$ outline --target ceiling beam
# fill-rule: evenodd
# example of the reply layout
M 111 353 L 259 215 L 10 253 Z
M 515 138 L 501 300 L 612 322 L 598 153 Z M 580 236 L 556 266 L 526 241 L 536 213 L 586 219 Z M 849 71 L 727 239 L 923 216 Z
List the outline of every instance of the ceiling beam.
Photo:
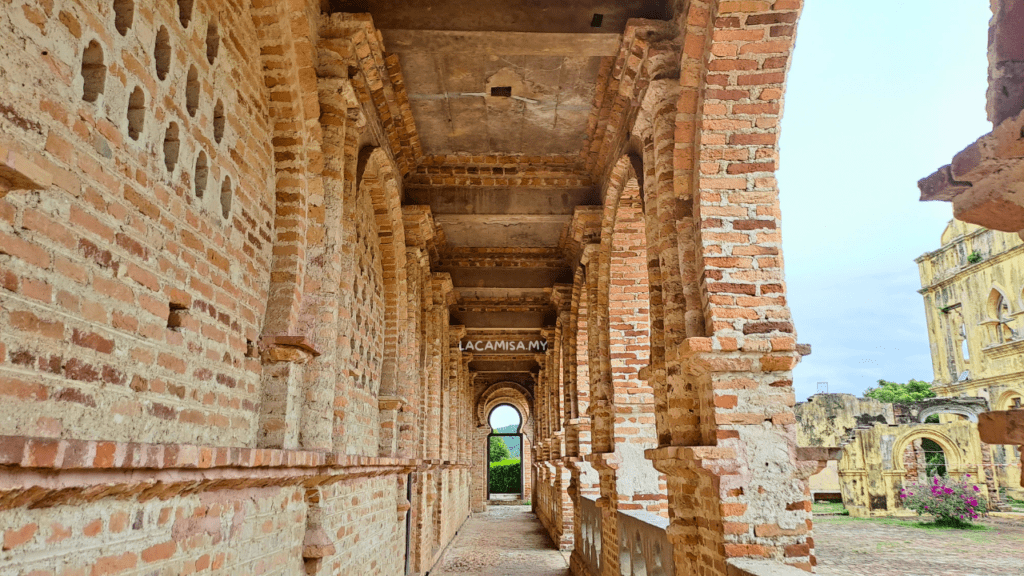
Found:
M 571 219 L 571 215 L 515 214 L 444 214 L 434 216 L 435 223 L 444 230 L 449 245 L 455 247 L 550 247 L 558 245 L 562 233 Z
M 463 53 L 484 55 L 604 57 L 618 55 L 622 35 L 613 33 L 563 33 L 423 30 L 381 30 L 386 50 L 391 53 L 412 52 L 439 53 Z

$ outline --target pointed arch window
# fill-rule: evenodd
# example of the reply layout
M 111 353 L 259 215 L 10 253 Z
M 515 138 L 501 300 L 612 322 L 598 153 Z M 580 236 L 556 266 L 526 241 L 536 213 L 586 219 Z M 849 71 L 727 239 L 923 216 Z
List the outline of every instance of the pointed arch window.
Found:
M 993 332 L 993 344 L 999 344 L 1009 342 L 1018 339 L 1018 332 L 1011 325 L 1016 321 L 1011 312 L 1009 301 L 999 290 L 993 289 L 990 294 L 988 301 L 988 314 L 989 318 L 984 323 L 990 325 Z

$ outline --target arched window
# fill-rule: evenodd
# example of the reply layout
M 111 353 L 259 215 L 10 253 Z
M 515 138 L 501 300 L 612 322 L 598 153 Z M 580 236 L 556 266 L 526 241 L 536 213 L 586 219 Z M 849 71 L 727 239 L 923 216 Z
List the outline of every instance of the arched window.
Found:
M 994 332 L 994 338 L 993 343 L 1004 343 L 1017 339 L 1017 334 L 1015 330 L 1011 328 L 1011 324 L 1014 320 L 1011 314 L 1009 302 L 1003 294 L 998 289 L 993 289 L 990 294 L 988 302 L 988 312 L 989 318 L 985 323 L 990 324 Z
M 492 431 L 488 438 L 488 500 L 496 496 L 516 499 L 523 497 L 523 468 L 522 464 L 523 448 L 522 436 L 520 432 L 522 425 L 522 418 L 518 410 L 510 405 L 504 404 L 496 407 L 490 413 L 488 421 Z

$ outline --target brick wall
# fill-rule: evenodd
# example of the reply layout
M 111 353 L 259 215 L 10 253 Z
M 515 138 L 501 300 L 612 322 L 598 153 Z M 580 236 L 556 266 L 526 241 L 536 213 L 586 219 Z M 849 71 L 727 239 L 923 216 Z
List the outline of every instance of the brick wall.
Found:
M 64 575 L 118 574 L 129 576 L 159 573 L 185 574 L 189 573 L 290 575 L 302 572 L 302 548 L 306 514 L 303 490 L 299 487 L 223 491 L 161 500 L 114 502 L 107 500 L 80 506 L 62 506 L 40 509 L 20 509 L 0 512 L 0 526 L 4 526 L 4 549 L 0 561 L 3 574 Z
M 0 201 L 0 268 L 4 269 L 2 336 L 0 429 L 2 433 L 71 438 L 129 439 L 153 442 L 196 442 L 238 446 L 251 443 L 258 392 L 259 363 L 246 355 L 248 343 L 257 339 L 263 316 L 269 272 L 272 204 L 267 185 L 272 173 L 264 89 L 252 21 L 230 10 L 211 18 L 206 2 L 196 2 L 187 28 L 182 26 L 174 3 L 162 3 L 156 11 L 140 3 L 122 35 L 110 4 L 87 6 L 63 2 L 6 9 L 0 17 L 0 57 L 5 63 L 7 96 L 0 132 L 53 174 L 56 185 L 40 191 L 11 193 Z M 83 56 L 92 41 L 102 54 L 102 70 L 87 62 L 96 94 L 92 101 L 84 100 Z M 207 47 L 211 25 L 221 32 L 216 50 Z M 158 52 L 169 57 L 165 78 L 160 78 Z M 138 88 L 142 101 L 129 97 Z

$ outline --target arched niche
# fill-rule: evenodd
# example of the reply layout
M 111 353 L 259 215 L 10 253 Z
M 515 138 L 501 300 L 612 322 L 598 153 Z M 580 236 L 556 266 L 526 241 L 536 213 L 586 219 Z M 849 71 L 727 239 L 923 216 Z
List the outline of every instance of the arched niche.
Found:
M 526 388 L 515 382 L 498 382 L 487 388 L 479 397 L 476 404 L 477 427 L 489 427 L 489 416 L 494 409 L 503 404 L 507 404 L 519 412 L 522 420 L 520 431 L 532 439 L 532 413 L 530 409 L 532 401 L 532 396 Z
M 960 450 L 952 440 L 937 429 L 930 428 L 922 430 L 914 430 L 896 441 L 892 454 L 893 468 L 901 477 L 906 475 L 907 471 L 903 459 L 904 452 L 915 440 L 922 439 L 931 440 L 940 446 L 944 454 L 946 471 L 951 475 L 963 473 L 964 463 Z

